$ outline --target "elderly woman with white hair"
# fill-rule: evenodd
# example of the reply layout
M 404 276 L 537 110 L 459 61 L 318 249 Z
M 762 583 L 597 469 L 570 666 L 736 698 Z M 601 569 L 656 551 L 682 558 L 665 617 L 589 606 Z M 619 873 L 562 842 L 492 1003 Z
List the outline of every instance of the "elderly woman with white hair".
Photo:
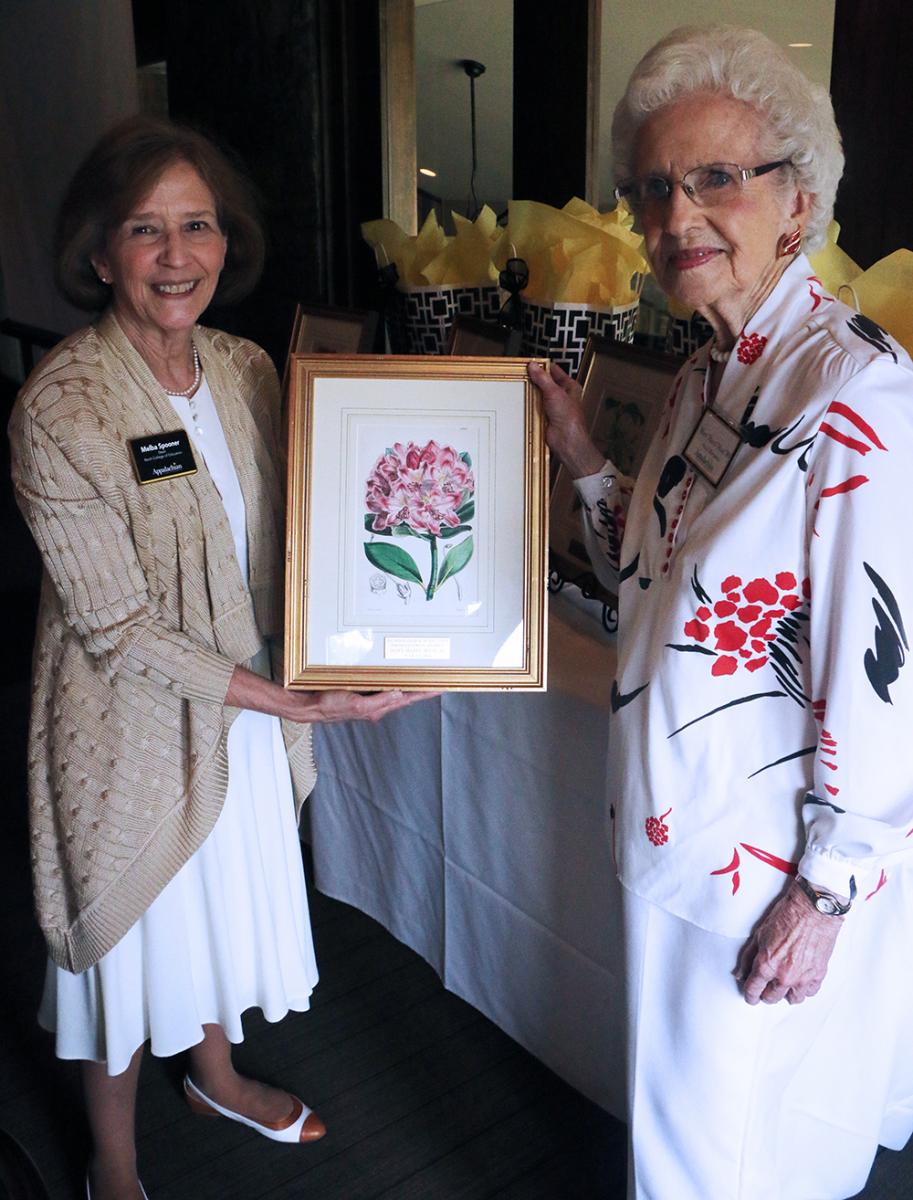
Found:
M 629 1196 L 644 1200 L 841 1200 L 863 1188 L 878 1144 L 902 1147 L 913 1126 L 913 1057 L 905 1033 L 911 1011 L 913 774 L 908 757 L 913 726 L 913 669 L 904 664 L 913 622 L 913 569 L 906 502 L 913 451 L 913 363 L 885 331 L 828 295 L 803 252 L 822 245 L 844 161 L 830 103 L 769 39 L 751 30 L 677 29 L 638 64 L 614 116 L 613 137 L 618 198 L 634 212 L 656 279 L 669 296 L 704 315 L 714 336 L 680 371 L 636 486 L 607 462 L 588 436 L 576 386 L 559 370 L 530 372 L 545 394 L 550 445 L 577 481 L 592 561 L 619 594 L 620 632 L 610 743 L 613 837 L 625 908 L 630 1128 Z

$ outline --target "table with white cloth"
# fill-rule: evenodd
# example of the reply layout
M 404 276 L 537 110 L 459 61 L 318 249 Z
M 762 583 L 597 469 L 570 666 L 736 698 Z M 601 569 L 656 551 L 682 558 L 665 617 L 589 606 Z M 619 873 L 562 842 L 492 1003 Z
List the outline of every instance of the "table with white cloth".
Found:
M 615 1115 L 623 1114 L 623 1016 L 620 900 L 608 832 L 606 758 L 610 690 L 615 668 L 615 639 L 601 627 L 601 607 L 570 588 L 550 598 L 548 692 L 449 693 L 403 710 L 375 725 L 357 723 L 315 727 L 319 781 L 309 805 L 316 887 L 370 914 L 435 967 L 447 988 L 468 1001 L 573 1086 Z

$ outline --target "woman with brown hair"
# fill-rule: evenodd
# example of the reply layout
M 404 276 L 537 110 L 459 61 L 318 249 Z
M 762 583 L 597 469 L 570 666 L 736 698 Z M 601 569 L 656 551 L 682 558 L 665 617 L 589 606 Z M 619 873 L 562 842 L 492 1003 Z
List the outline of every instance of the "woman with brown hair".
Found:
M 243 1039 L 241 1013 L 255 1005 L 272 1021 L 305 1008 L 317 979 L 295 817 L 315 780 L 310 723 L 378 718 L 412 700 L 400 694 L 288 693 L 278 682 L 282 611 L 283 482 L 278 441 L 279 387 L 273 366 L 258 346 L 196 323 L 213 298 L 234 300 L 257 281 L 264 245 L 248 186 L 217 149 L 197 133 L 163 122 L 133 117 L 104 136 L 75 174 L 59 220 L 58 279 L 65 296 L 83 308 L 104 309 L 99 320 L 69 337 L 41 362 L 21 392 L 9 427 L 17 499 L 42 554 L 45 569 L 34 660 L 29 776 L 35 899 L 50 958 L 39 1020 L 56 1034 L 57 1056 L 80 1060 L 94 1149 L 85 1186 L 94 1200 L 140 1200 L 134 1133 L 136 1086 L 144 1043 L 161 1056 L 190 1051 L 185 1090 L 193 1111 L 234 1119 L 277 1141 L 304 1142 L 324 1136 L 324 1124 L 297 1097 L 237 1075 L 231 1064 L 230 1045 Z

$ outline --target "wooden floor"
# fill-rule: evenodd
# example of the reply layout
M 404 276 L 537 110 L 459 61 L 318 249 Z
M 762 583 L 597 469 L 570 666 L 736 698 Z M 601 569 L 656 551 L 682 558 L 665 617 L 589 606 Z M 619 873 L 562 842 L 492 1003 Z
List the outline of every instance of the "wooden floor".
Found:
M 293 1088 L 321 1113 L 330 1131 L 322 1142 L 307 1148 L 278 1146 L 233 1123 L 192 1117 L 180 1095 L 181 1061 L 145 1058 L 140 1087 L 137 1143 L 142 1177 L 151 1200 L 481 1200 L 612 1200 L 625 1196 L 624 1128 L 555 1077 L 476 1011 L 444 990 L 431 968 L 363 914 L 311 891 L 313 921 L 321 978 L 310 1011 L 272 1026 L 251 1013 L 236 1061 L 251 1074 Z M 51 1200 L 82 1200 L 87 1141 L 74 1068 L 53 1059 L 50 1037 L 38 1029 L 34 1018 L 44 972 L 45 954 L 31 914 L 25 810 L 24 745 L 28 698 L 27 680 L 34 595 L 34 564 L 22 530 L 11 523 L 4 479 L 0 484 L 0 532 L 7 561 L 0 581 L 7 635 L 0 663 L 0 763 L 5 787 L 0 822 L 0 1129 L 16 1138 L 38 1166 Z M 863 1200 L 913 1200 L 913 1145 L 901 1154 L 881 1153 Z M 0 1172 L 0 1200 L 12 1199 Z
M 247 1038 L 235 1057 L 250 1073 L 294 1089 L 319 1111 L 330 1129 L 323 1142 L 308 1148 L 278 1146 L 235 1124 L 193 1117 L 180 1097 L 181 1061 L 146 1058 L 139 1087 L 138 1146 L 142 1177 L 151 1200 L 307 1197 L 311 1200 L 425 1200 L 431 1197 L 513 1200 L 612 1197 L 624 1195 L 624 1128 L 560 1081 L 475 1010 L 445 991 L 431 968 L 362 913 L 311 891 L 312 914 L 321 978 L 309 1013 L 291 1016 L 273 1027 L 253 1013 L 245 1021 Z M 87 1141 L 73 1068 L 54 1061 L 49 1037 L 35 1026 L 34 1013 L 44 971 L 44 952 L 30 915 L 24 828 L 1 839 L 0 860 L 7 898 L 0 910 L 3 1040 L 0 1056 L 0 1127 L 15 1136 L 35 1161 L 53 1200 L 73 1200 L 80 1195 Z M 26 691 L 3 689 L 6 746 L 17 722 L 9 710 Z M 23 803 L 18 785 L 8 799 Z

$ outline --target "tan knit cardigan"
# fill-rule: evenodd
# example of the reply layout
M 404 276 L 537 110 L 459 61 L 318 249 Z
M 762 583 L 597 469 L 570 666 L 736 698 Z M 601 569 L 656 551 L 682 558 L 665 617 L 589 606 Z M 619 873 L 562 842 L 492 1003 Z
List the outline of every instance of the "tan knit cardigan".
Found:
M 197 474 L 138 486 L 126 444 L 132 438 L 173 431 L 181 422 L 146 364 L 110 315 L 70 337 L 41 362 L 19 395 L 10 424 L 13 482 L 20 507 L 42 554 L 45 570 L 36 635 L 28 767 L 34 887 L 38 916 L 54 962 L 76 973 L 92 965 L 118 941 L 207 836 L 219 815 L 227 787 L 227 732 L 237 710 L 222 707 L 232 671 L 282 631 L 282 469 L 277 439 L 278 384 L 264 351 L 241 339 L 198 326 L 193 335 L 220 417 L 245 501 L 249 551 L 249 585 L 242 577 L 223 504 L 201 460 Z M 299 811 L 316 778 L 308 726 L 289 726 L 285 731 Z

